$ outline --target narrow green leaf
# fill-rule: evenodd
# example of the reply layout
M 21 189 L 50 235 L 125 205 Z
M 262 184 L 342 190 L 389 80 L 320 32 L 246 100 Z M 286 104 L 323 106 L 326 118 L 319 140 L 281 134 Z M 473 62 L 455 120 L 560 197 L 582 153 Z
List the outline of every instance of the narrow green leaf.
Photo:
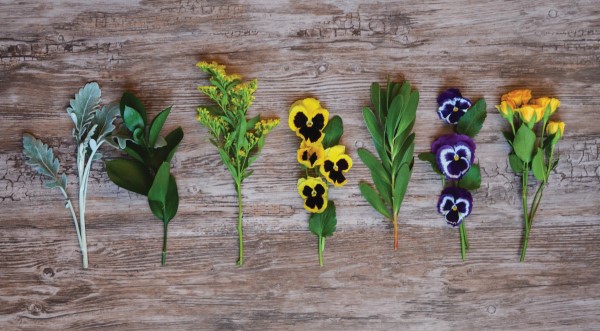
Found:
M 330 119 L 327 125 L 323 130 L 324 136 L 323 141 L 322 139 L 322 144 L 325 149 L 332 147 L 339 144 L 339 141 L 343 133 L 343 122 L 340 116 L 337 115 Z
M 364 148 L 360 148 L 357 152 L 359 156 L 365 165 L 370 169 L 371 173 L 372 180 L 380 194 L 380 195 L 386 203 L 391 205 L 391 199 L 392 191 L 390 174 L 386 170 L 373 154 Z
M 155 117 L 150 126 L 148 140 L 148 147 L 154 147 L 156 143 L 165 122 L 170 113 L 172 107 L 168 107 L 162 111 Z
M 513 172 L 521 174 L 524 170 L 524 166 L 525 166 L 523 162 L 516 154 L 511 153 L 509 156 L 509 164 Z
M 364 198 L 370 203 L 373 208 L 385 217 L 389 219 L 391 216 L 390 211 L 386 207 L 384 202 L 380 196 L 369 184 L 363 182 L 359 184 L 360 190 Z
M 118 186 L 127 190 L 143 195 L 147 195 L 152 183 L 152 176 L 144 165 L 134 160 L 124 159 L 118 159 L 105 162 L 105 167 L 110 180 Z
M 386 116 L 387 112 L 387 105 L 385 99 L 386 96 L 384 96 L 379 83 L 372 83 L 371 88 L 371 100 L 374 107 L 375 113 L 379 121 L 383 121 Z
M 410 96 L 403 110 L 401 122 L 400 122 L 397 130 L 401 131 L 402 133 L 405 129 L 414 124 L 415 118 L 420 96 L 418 91 L 414 91 L 410 93 Z
M 369 131 L 372 137 L 374 142 L 381 144 L 383 144 L 382 129 L 375 115 L 371 109 L 367 107 L 363 107 L 363 117 Z
M 473 137 L 480 131 L 487 115 L 486 108 L 486 101 L 482 98 L 475 103 L 460 119 L 457 126 L 457 132 L 463 134 Z
M 534 148 L 536 137 L 535 133 L 526 125 L 522 125 L 517 132 L 515 138 L 513 142 L 513 147 L 517 156 L 524 162 L 530 162 Z
M 144 126 L 147 122 L 147 117 L 145 109 L 143 105 L 137 97 L 133 94 L 129 92 L 125 92 L 122 97 L 120 101 L 120 107 L 121 117 L 124 118 L 124 113 L 126 105 L 127 106 L 136 110 L 141 116 L 143 120 Z
M 260 120 L 260 115 L 258 115 L 254 117 L 247 121 L 246 126 L 246 132 L 254 129 L 257 122 L 258 123 Z
M 546 170 L 547 170 L 546 166 L 544 162 L 544 150 L 540 148 L 537 148 L 537 151 L 532 161 L 532 171 L 535 177 L 540 181 L 544 181 L 546 176 Z
M 406 192 L 408 184 L 410 180 L 412 173 L 411 169 L 409 169 L 409 164 L 404 164 L 400 167 L 396 177 L 394 187 L 393 206 L 393 210 L 394 214 L 398 213 Z
M 442 175 L 441 171 L 439 169 L 437 164 L 436 155 L 431 152 L 425 152 L 419 154 L 418 157 L 420 160 L 428 162 L 431 166 L 434 172 L 440 175 Z
M 392 141 L 396 135 L 397 129 L 401 120 L 403 116 L 403 106 L 404 102 L 402 94 L 394 97 L 392 101 L 388 110 L 388 115 L 386 121 L 386 133 L 388 141 Z
M 474 190 L 479 188 L 481 184 L 481 174 L 479 165 L 473 164 L 469 170 L 458 182 L 458 186 L 467 190 Z

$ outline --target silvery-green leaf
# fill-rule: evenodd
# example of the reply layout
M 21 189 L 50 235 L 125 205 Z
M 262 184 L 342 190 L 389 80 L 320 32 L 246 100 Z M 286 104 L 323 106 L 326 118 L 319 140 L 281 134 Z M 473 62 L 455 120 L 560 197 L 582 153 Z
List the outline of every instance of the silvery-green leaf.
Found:
M 158 148 L 163 147 L 167 145 L 167 141 L 161 136 L 158 136 L 154 145 L 154 148 Z
M 86 148 L 89 147 L 89 143 L 93 136 L 96 130 L 97 126 L 98 125 L 93 125 L 87 132 L 87 133 L 84 140 L 80 143 Z
M 116 104 L 109 104 L 111 105 L 106 105 L 96 112 L 94 117 L 92 120 L 92 125 L 97 125 L 96 133 L 94 137 L 99 143 L 103 140 L 108 136 L 115 130 L 115 126 L 113 123 L 119 113 L 119 106 Z
M 27 158 L 26 163 L 33 167 L 40 174 L 48 178 L 44 185 L 49 188 L 57 187 L 61 187 L 66 190 L 66 177 L 64 173 L 59 177 L 59 161 L 54 157 L 52 149 L 50 148 L 40 140 L 27 133 L 23 135 L 23 153 Z
M 96 82 L 92 82 L 87 84 L 79 90 L 74 99 L 71 99 L 69 108 L 67 108 L 67 112 L 73 121 L 75 126 L 75 132 L 74 136 L 75 136 L 79 144 L 88 126 L 94 115 L 94 113 L 98 106 L 101 94 L 100 88 Z
M 98 148 L 97 143 L 95 139 L 90 139 L 89 142 L 89 146 L 92 150 L 96 150 Z
M 103 154 L 99 152 L 96 152 L 93 157 L 92 160 L 98 160 L 102 158 Z

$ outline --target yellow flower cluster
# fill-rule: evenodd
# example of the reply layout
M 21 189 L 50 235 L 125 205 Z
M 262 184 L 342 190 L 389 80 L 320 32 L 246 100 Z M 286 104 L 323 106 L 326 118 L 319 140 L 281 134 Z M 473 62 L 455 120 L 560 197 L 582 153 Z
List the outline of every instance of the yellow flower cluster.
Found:
M 201 61 L 195 65 L 201 70 L 214 77 L 218 81 L 232 82 L 237 80 L 241 80 L 241 76 L 236 74 L 228 75 L 225 70 L 226 66 L 224 65 L 220 65 L 214 61 L 210 63 L 205 61 Z
M 499 113 L 510 122 L 512 123 L 514 114 L 518 114 L 521 121 L 531 127 L 535 124 L 543 120 L 546 123 L 549 117 L 554 114 L 560 105 L 560 101 L 555 98 L 543 97 L 536 99 L 532 99 L 531 91 L 527 89 L 517 89 L 519 90 L 514 90 L 502 96 L 500 105 L 495 106 Z
M 542 97 L 536 99 L 532 99 L 531 90 L 525 89 L 520 90 L 515 90 L 505 94 L 502 96 L 500 104 L 495 106 L 499 113 L 513 125 L 513 118 L 514 114 L 518 115 L 520 120 L 532 129 L 534 124 L 543 121 L 545 126 L 545 131 L 550 134 L 555 134 L 558 132 L 559 138 L 563 135 L 565 124 L 562 122 L 548 121 L 549 117 L 554 114 L 560 105 L 560 101 L 555 98 Z
M 352 166 L 352 159 L 346 154 L 344 145 L 324 146 L 323 142 L 325 138 L 325 129 L 329 123 L 329 111 L 322 107 L 319 100 L 312 98 L 306 98 L 294 102 L 290 108 L 288 122 L 290 129 L 303 139 L 297 152 L 297 161 L 306 168 L 307 178 L 301 178 L 298 182 L 298 190 L 304 201 L 304 208 L 308 211 L 315 213 L 322 213 L 327 206 L 327 199 L 328 187 L 326 183 L 320 176 L 322 176 L 336 187 L 340 187 L 348 183 L 345 175 Z M 309 170 L 313 171 L 317 177 L 308 176 Z M 339 130 L 343 130 L 340 124 Z

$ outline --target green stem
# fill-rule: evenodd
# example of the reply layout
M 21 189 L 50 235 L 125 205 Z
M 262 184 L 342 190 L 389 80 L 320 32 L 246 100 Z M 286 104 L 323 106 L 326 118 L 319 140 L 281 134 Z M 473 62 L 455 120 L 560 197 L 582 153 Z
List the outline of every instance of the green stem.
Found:
M 82 252 L 83 264 L 83 268 L 86 269 L 88 268 L 88 263 L 87 246 L 86 237 L 85 214 L 85 191 L 87 182 L 85 176 L 86 169 L 85 160 L 85 149 L 81 143 L 78 147 L 78 154 L 77 159 L 78 167 L 79 189 L 79 217 L 80 227 L 79 225 L 81 241 L 80 247 Z
M 525 234 L 522 251 L 520 259 L 521 262 L 524 262 L 528 243 L 528 239 L 530 230 L 530 226 L 528 218 L 527 203 L 528 176 L 529 172 L 528 164 L 526 164 L 524 171 L 522 175 L 522 191 L 523 209 L 523 213 L 525 228 Z
M 319 264 L 322 268 L 323 264 L 323 254 L 325 243 L 325 237 L 321 236 L 319 236 L 318 239 L 318 250 Z
M 466 259 L 466 238 L 464 224 L 464 219 L 463 221 L 459 227 L 461 243 L 461 257 L 463 261 Z
M 167 237 L 168 223 L 163 221 L 164 228 L 163 239 L 163 243 L 161 261 L 161 266 L 163 266 L 163 268 L 166 264 L 167 248 Z
M 394 236 L 394 250 L 398 250 L 399 246 L 398 239 L 398 229 L 397 218 L 397 214 L 394 214 L 393 218 Z
M 238 222 L 237 229 L 238 233 L 239 249 L 239 257 L 237 263 L 238 268 L 243 265 L 244 258 L 243 245 L 243 230 L 242 226 L 243 212 L 242 206 L 243 207 L 241 188 L 241 182 L 236 180 L 236 187 L 238 199 Z

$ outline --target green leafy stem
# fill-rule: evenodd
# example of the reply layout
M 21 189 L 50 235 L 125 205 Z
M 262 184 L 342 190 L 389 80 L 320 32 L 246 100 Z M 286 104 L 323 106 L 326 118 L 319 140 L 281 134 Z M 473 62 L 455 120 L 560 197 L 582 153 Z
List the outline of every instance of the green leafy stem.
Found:
M 168 224 L 176 215 L 179 204 L 179 196 L 175 178 L 170 172 L 170 163 L 184 135 L 181 127 L 176 128 L 164 137 L 159 135 L 171 110 L 171 106 L 160 112 L 148 126 L 147 121 L 147 115 L 144 107 L 134 95 L 126 92 L 121 99 L 119 108 L 123 122 L 117 131 L 113 133 L 111 143 L 131 157 L 107 161 L 105 165 L 109 177 L 116 185 L 129 191 L 147 196 L 149 206 L 154 216 L 163 222 L 163 244 L 161 258 L 161 265 L 166 266 Z
M 363 196 L 377 212 L 392 221 L 394 230 L 394 249 L 398 250 L 398 214 L 411 177 L 414 160 L 413 156 L 415 135 L 412 131 L 415 121 L 419 97 L 418 91 L 411 91 L 410 83 L 406 81 L 402 84 L 388 81 L 386 90 L 382 89 L 378 83 L 372 83 L 371 88 L 371 101 L 374 109 L 367 107 L 363 108 L 363 116 L 379 158 L 366 149 L 362 148 L 358 150 L 358 155 L 371 172 L 374 187 L 365 182 L 360 183 L 359 187 Z

